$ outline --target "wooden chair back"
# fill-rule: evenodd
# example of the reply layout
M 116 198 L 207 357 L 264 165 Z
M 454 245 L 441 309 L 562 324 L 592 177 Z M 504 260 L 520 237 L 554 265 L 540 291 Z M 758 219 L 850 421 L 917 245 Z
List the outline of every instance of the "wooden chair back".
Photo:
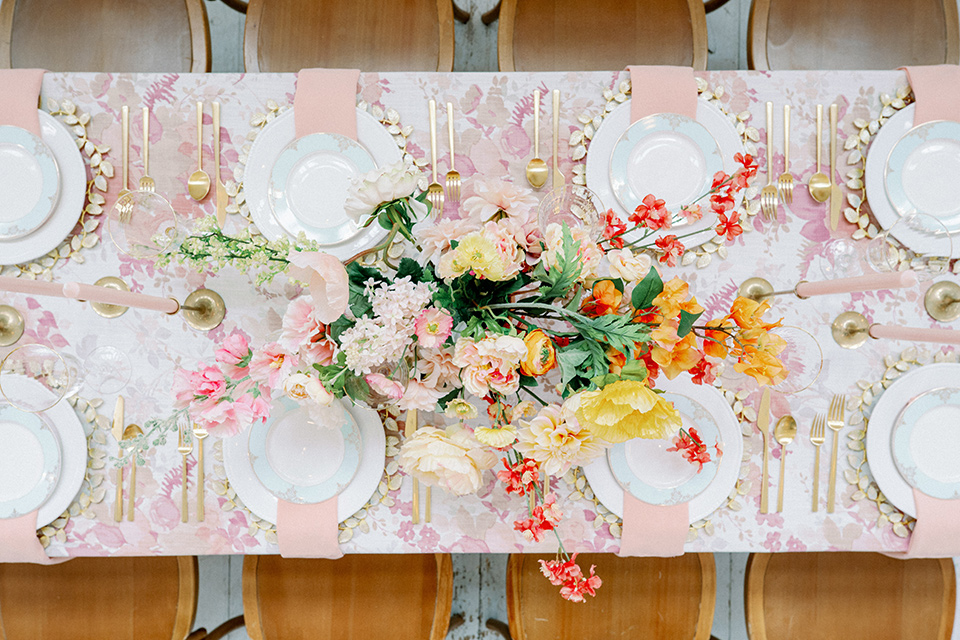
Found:
M 710 637 L 716 598 L 716 575 L 713 554 L 700 553 L 673 558 L 620 558 L 607 554 L 580 554 L 577 562 L 586 571 L 595 563 L 604 583 L 594 599 L 582 606 L 572 604 L 562 599 L 558 587 L 554 586 L 540 573 L 539 555 L 511 555 L 508 561 L 507 580 L 507 602 L 510 632 L 514 640 L 581 640 L 585 638 L 617 638 L 642 637 L 646 640 L 687 638 L 706 640 Z
M 747 566 L 745 580 L 745 605 L 748 633 L 751 640 L 782 640 L 818 638 L 842 638 L 846 640 L 877 640 L 909 638 L 913 640 L 948 640 L 951 636 L 954 616 L 956 589 L 954 566 L 950 559 L 901 560 L 874 553 L 797 553 L 751 554 Z
M 452 566 L 450 556 L 445 554 L 429 555 L 391 554 L 387 555 L 349 555 L 337 560 L 286 559 L 275 556 L 246 556 L 243 569 L 243 602 L 247 633 L 254 640 L 281 640 L 287 638 L 336 639 L 349 638 L 380 640 L 403 638 L 442 640 L 447 634 L 452 603 Z
M 195 557 L 79 558 L 55 565 L 15 564 L 0 564 L 0 640 L 35 640 L 41 638 L 68 638 L 75 640 L 127 639 L 132 640 L 183 640 L 192 629 L 197 609 L 198 563 Z
M 6 0 L 0 4 L 0 68 L 41 68 L 53 71 L 96 72 L 209 72 L 211 63 L 209 24 L 203 0 Z
M 703 0 L 594 0 L 588 3 L 577 0 L 501 0 L 498 33 L 498 59 L 500 71 L 553 71 L 618 70 L 630 65 L 679 65 L 705 70 L 707 62 L 707 28 Z
M 802 0 L 753 0 L 748 25 L 748 63 L 750 69 L 768 70 L 813 69 L 894 69 L 905 65 L 960 64 L 960 24 L 956 0 Z
M 247 7 L 244 37 L 244 64 L 247 72 L 292 72 L 311 67 L 342 68 L 358 68 L 369 71 L 452 71 L 454 54 L 453 10 L 449 0 L 275 0 L 250 0 Z

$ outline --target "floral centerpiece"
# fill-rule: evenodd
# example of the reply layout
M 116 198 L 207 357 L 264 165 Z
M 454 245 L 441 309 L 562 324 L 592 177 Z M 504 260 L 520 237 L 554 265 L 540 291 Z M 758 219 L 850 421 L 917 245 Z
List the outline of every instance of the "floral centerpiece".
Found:
M 753 157 L 736 155 L 739 168 L 733 175 L 718 173 L 700 201 L 671 213 L 651 194 L 625 222 L 608 210 L 596 235 L 588 227 L 538 222 L 536 198 L 511 184 L 476 185 L 476 193 L 463 202 L 463 217 L 434 219 L 423 193 L 417 193 L 418 172 L 402 163 L 362 177 L 346 204 L 357 225 L 380 224 L 389 234 L 384 242 L 342 265 L 302 242 L 274 244 L 249 236 L 233 240 L 211 227 L 189 239 L 175 259 L 203 268 L 260 263 L 272 276 L 285 271 L 307 287 L 288 304 L 278 340 L 252 346 L 240 333 L 227 337 L 216 353 L 217 364 L 178 374 L 176 390 L 178 405 L 202 425 L 234 433 L 268 414 L 266 398 L 278 393 L 321 407 L 344 395 L 368 404 L 396 403 L 401 409 L 439 413 L 446 421 L 440 426 L 422 427 L 403 443 L 398 461 L 405 472 L 459 496 L 478 491 L 484 471 L 495 468 L 508 493 L 529 497 L 527 511 L 513 526 L 527 541 L 539 541 L 558 526 L 563 515 L 547 479 L 597 458 L 611 444 L 635 438 L 671 438 L 674 451 L 699 468 L 722 451 L 682 428 L 679 412 L 656 389 L 657 379 L 689 375 L 695 384 L 712 384 L 724 359 L 762 385 L 780 383 L 787 373 L 777 357 L 786 344 L 770 330 L 780 324 L 764 319 L 771 305 L 738 297 L 724 316 L 707 319 L 685 280 L 661 274 L 685 252 L 681 236 L 661 233 L 682 220 L 699 220 L 708 206 L 718 223 L 706 229 L 731 241 L 742 232 L 733 201 L 757 171 Z M 593 567 L 586 574 L 561 545 L 557 560 L 542 563 L 542 571 L 568 600 L 582 601 L 602 584 Z M 408 256 L 394 262 L 387 250 L 401 237 L 409 243 Z

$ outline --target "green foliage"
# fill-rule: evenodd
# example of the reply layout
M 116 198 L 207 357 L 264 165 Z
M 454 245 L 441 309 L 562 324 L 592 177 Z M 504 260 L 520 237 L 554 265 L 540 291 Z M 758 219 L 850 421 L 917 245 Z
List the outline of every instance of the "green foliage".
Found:
M 693 314 L 681 309 L 678 330 L 678 336 L 682 338 L 689 334 L 696 320 L 701 316 L 703 312 Z
M 564 222 L 561 251 L 557 254 L 557 264 L 548 270 L 541 259 L 533 271 L 533 278 L 542 282 L 544 286 L 539 289 L 539 301 L 545 302 L 564 297 L 575 285 L 582 272 L 582 267 L 578 254 L 580 242 L 574 241 L 569 227 Z
M 629 316 L 606 315 L 595 318 L 589 318 L 582 316 L 574 316 L 570 318 L 570 323 L 586 338 L 607 344 L 624 354 L 630 359 L 635 343 L 649 341 L 649 330 L 647 325 L 640 323 L 633 323 Z
M 663 290 L 663 283 L 656 269 L 651 267 L 644 279 L 634 288 L 631 301 L 634 308 L 640 310 L 652 306 L 654 298 L 660 294 Z

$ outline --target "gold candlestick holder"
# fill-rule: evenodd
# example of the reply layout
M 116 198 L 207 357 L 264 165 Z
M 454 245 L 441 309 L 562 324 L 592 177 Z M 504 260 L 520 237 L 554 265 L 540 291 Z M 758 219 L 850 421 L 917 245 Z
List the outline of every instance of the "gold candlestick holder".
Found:
M 775 290 L 772 284 L 764 278 L 760 277 L 751 277 L 743 282 L 738 291 L 738 295 L 755 301 L 760 302 L 769 297 L 791 294 L 801 299 L 806 299 L 797 293 L 796 288 L 787 290 Z M 802 283 L 806 281 L 801 281 L 798 285 Z
M 91 302 L 89 306 L 99 315 L 106 318 L 115 318 L 125 314 L 129 307 L 99 302 Z M 129 292 L 129 286 L 121 278 L 114 276 L 106 276 L 97 280 L 94 285 L 121 291 Z
M 16 308 L 8 305 L 0 305 L 0 347 L 6 347 L 15 344 L 22 337 L 25 327 L 25 322 L 23 317 Z
M 847 349 L 856 349 L 863 345 L 869 337 L 870 324 L 865 316 L 857 312 L 849 311 L 839 314 L 832 324 L 831 329 L 832 336 L 838 345 Z
M 177 309 L 167 315 L 173 315 L 182 312 L 184 320 L 191 328 L 201 331 L 209 331 L 220 325 L 225 316 L 225 304 L 221 296 L 213 290 L 203 288 L 190 293 L 181 305 L 176 298 L 170 297 L 178 304 Z M 129 309 L 125 306 L 96 302 L 91 302 L 90 306 L 100 315 L 107 318 L 115 318 L 121 316 Z M 96 281 L 95 285 L 123 291 L 130 291 L 129 286 L 121 279 L 115 276 L 106 276 Z
M 951 281 L 941 281 L 932 285 L 927 291 L 924 298 L 924 306 L 929 316 L 939 322 L 951 322 L 960 318 L 960 285 Z

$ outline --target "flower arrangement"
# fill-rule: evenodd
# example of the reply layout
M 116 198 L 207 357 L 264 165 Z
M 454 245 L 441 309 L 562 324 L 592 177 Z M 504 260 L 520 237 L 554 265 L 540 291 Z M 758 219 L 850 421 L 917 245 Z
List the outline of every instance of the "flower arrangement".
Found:
M 648 195 L 626 223 L 607 210 L 598 238 L 587 227 L 539 223 L 534 196 L 509 184 L 476 185 L 476 194 L 464 200 L 462 218 L 432 220 L 423 193 L 416 194 L 417 172 L 399 164 L 361 178 L 346 208 L 359 225 L 379 224 L 389 232 L 387 241 L 365 252 L 384 266 L 364 266 L 357 255 L 343 266 L 301 246 L 277 247 L 248 238 L 243 249 L 263 247 L 258 257 L 241 256 L 243 263 L 282 264 L 287 273 L 307 285 L 307 292 L 289 302 L 278 340 L 253 347 L 240 335 L 229 336 L 216 353 L 217 365 L 178 374 L 175 391 L 178 405 L 208 427 L 234 433 L 267 416 L 266 398 L 275 393 L 323 406 L 344 395 L 368 404 L 395 403 L 402 409 L 435 412 L 447 421 L 443 428 L 423 427 L 404 442 L 398 460 L 405 472 L 459 496 L 478 491 L 484 471 L 500 466 L 496 474 L 508 493 L 528 497 L 528 511 L 513 526 L 528 541 L 539 541 L 563 519 L 548 479 L 601 456 L 610 444 L 637 438 L 672 438 L 672 450 L 700 468 L 721 450 L 709 447 L 694 429 L 683 430 L 679 412 L 656 391 L 657 378 L 689 375 L 695 384 L 712 384 L 724 359 L 762 385 L 780 383 L 788 373 L 778 358 L 786 343 L 770 331 L 780 324 L 763 319 L 771 305 L 737 297 L 726 315 L 708 320 L 686 282 L 676 276 L 665 280 L 659 269 L 673 267 L 685 250 L 678 235 L 655 233 L 704 214 L 698 202 L 671 214 L 660 200 Z M 742 231 L 733 202 L 757 172 L 753 157 L 736 155 L 740 168 L 732 175 L 717 173 L 704 197 L 718 223 L 707 229 L 732 242 Z M 582 601 L 602 584 L 592 566 L 586 575 L 561 545 L 557 560 L 542 563 L 543 574 L 571 601 Z M 185 260 L 200 266 L 230 263 L 229 254 L 204 256 L 203 241 L 194 241 Z M 399 236 L 413 244 L 413 256 L 390 262 L 387 250 Z M 229 240 L 215 238 L 217 245 L 232 246 Z

